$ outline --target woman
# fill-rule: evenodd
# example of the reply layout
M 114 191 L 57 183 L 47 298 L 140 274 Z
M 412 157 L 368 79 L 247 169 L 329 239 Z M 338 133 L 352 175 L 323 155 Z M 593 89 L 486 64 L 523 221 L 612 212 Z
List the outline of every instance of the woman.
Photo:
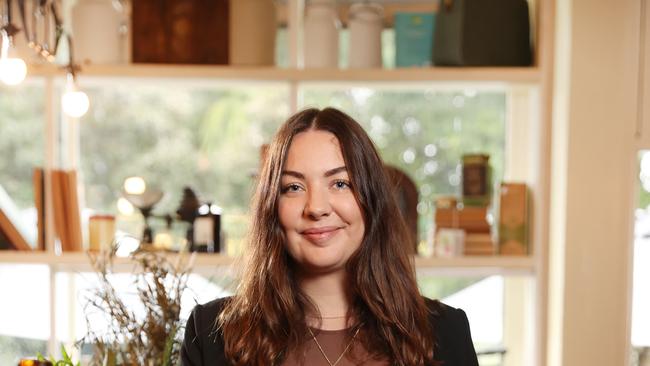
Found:
M 478 365 L 465 312 L 420 296 L 409 256 L 408 234 L 395 202 L 381 159 L 369 137 L 358 123 L 342 112 L 332 108 L 308 109 L 293 116 L 280 128 L 268 150 L 252 206 L 249 258 L 242 280 L 235 296 L 195 307 L 188 321 L 182 351 L 183 365 L 317 365 L 398 365 L 407 366 L 422 365 L 471 366 Z

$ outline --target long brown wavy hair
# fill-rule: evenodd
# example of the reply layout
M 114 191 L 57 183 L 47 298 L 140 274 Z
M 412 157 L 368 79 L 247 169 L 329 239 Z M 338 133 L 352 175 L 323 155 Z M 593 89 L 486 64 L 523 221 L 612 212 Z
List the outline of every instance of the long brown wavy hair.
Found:
M 322 109 L 308 109 L 293 115 L 282 125 L 268 149 L 251 207 L 252 217 L 249 239 L 248 261 L 235 296 L 229 299 L 217 320 L 224 339 L 226 357 L 234 365 L 279 365 L 292 351 L 301 350 L 308 337 L 306 313 L 318 314 L 318 309 L 298 285 L 295 264 L 285 248 L 285 236 L 279 220 L 278 208 L 281 174 L 292 139 L 298 133 L 312 129 L 330 132 L 338 139 L 351 182 L 353 192 L 363 214 L 365 227 L 362 243 L 346 264 L 347 277 L 353 298 L 349 313 L 362 324 L 358 338 L 368 352 L 375 357 L 389 360 L 392 364 L 406 366 L 433 365 L 434 330 L 428 316 L 429 311 L 418 290 L 413 266 L 409 257 L 409 235 L 398 208 L 380 157 L 373 143 L 360 125 L 345 113 L 333 108 Z

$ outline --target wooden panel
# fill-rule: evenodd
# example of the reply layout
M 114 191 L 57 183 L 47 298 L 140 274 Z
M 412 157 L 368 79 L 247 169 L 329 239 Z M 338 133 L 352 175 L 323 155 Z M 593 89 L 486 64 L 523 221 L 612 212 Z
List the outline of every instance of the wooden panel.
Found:
M 638 108 L 637 124 L 635 134 L 638 139 L 639 149 L 650 149 L 650 18 L 650 7 L 647 0 L 640 3 L 641 9 L 639 41 L 639 73 L 638 98 Z

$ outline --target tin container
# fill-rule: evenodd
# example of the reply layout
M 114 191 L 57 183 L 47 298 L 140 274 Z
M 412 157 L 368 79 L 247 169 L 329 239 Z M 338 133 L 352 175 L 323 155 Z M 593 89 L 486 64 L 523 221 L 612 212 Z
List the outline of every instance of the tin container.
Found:
M 463 175 L 462 182 L 463 204 L 470 206 L 488 206 L 491 196 L 491 170 L 489 164 L 489 155 L 485 154 L 469 154 L 462 157 L 462 167 Z

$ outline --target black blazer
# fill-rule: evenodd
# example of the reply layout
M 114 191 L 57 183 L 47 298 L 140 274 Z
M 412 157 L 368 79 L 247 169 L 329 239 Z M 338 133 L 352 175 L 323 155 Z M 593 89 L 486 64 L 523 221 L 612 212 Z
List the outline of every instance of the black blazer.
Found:
M 218 299 L 205 304 L 196 306 L 188 319 L 181 351 L 182 366 L 229 366 L 224 354 L 224 343 L 220 332 L 215 331 L 215 321 L 218 315 L 222 310 L 226 299 Z M 431 314 L 430 318 L 435 326 L 435 334 L 436 346 L 434 352 L 435 359 L 443 362 L 443 366 L 478 366 L 477 356 L 472 342 L 468 320 L 463 310 L 453 308 L 434 300 L 425 299 Z

